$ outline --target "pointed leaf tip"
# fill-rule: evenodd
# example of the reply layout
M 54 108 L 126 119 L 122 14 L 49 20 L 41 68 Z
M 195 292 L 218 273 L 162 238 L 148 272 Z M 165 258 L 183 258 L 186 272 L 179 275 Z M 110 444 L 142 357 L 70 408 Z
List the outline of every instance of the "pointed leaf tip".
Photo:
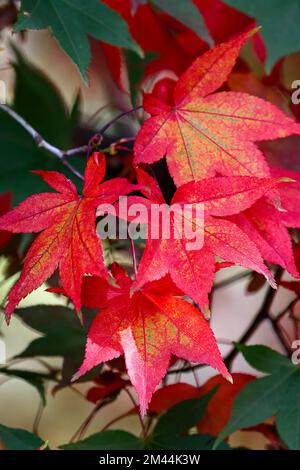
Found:
M 226 380 L 232 384 L 233 384 L 233 378 L 231 374 L 229 373 L 228 373 L 225 378 L 226 378 Z
M 209 307 L 210 306 L 205 305 L 204 307 L 203 305 L 202 312 L 206 320 L 209 320 L 211 317 L 211 311 Z
M 13 315 L 6 313 L 4 315 L 5 321 L 7 325 L 8 326 L 9 326 L 11 321 L 11 316 Z
M 80 371 L 78 371 L 72 376 L 71 381 L 71 383 L 73 383 L 77 381 L 81 376 Z
M 258 26 L 252 29 L 247 33 L 247 37 L 250 38 L 252 37 L 262 29 L 262 26 Z
M 272 275 L 270 276 L 265 276 L 267 281 L 273 289 L 277 290 L 277 284 L 273 276 Z
M 300 182 L 295 179 L 288 177 L 282 177 L 278 178 L 279 183 L 280 182 L 285 182 L 298 183 Z

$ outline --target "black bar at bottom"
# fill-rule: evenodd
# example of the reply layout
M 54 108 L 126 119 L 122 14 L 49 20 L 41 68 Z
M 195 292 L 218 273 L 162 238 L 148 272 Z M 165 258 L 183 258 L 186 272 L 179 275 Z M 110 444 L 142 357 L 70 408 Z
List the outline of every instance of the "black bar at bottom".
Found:
M 224 465 L 230 465 L 234 468 L 250 468 L 257 463 L 283 465 L 298 465 L 299 461 L 299 453 L 295 451 L 241 451 L 237 450 L 227 451 L 102 451 L 0 451 L 0 465 L 9 464 L 20 465 L 21 469 L 27 464 L 34 468 L 51 468 L 58 463 L 61 464 L 79 466 L 84 469 L 100 468 L 106 466 L 113 468 L 128 469 L 146 468 L 150 465 L 164 467 L 184 467 L 188 465 L 197 468 L 202 465 L 213 464 L 220 465 L 220 469 Z

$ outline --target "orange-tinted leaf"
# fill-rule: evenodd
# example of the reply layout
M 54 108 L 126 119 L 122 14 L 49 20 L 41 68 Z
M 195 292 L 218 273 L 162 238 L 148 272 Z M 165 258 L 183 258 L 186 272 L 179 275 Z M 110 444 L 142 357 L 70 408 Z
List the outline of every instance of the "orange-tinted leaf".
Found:
M 225 82 L 235 63 L 242 46 L 251 34 L 243 33 L 236 38 L 227 42 L 218 45 L 195 60 L 191 66 L 180 78 L 175 88 L 174 100 L 177 105 L 190 105 L 200 97 L 204 97 L 214 92 Z
M 273 447 L 273 450 L 282 450 L 282 443 L 279 436 L 278 437 L 278 433 L 274 424 L 266 424 L 265 423 L 249 428 L 247 428 L 247 432 L 251 431 L 260 433 L 264 435 L 268 440 Z
M 282 92 L 279 88 L 263 83 L 263 81 L 259 80 L 255 75 L 249 72 L 244 73 L 242 72 L 234 72 L 229 75 L 228 81 L 228 85 L 232 91 L 237 92 L 247 93 L 251 95 L 257 96 L 268 101 L 272 103 L 281 109 L 288 114 L 292 115 L 290 110 L 286 99 Z
M 225 82 L 239 54 L 241 47 L 248 38 L 249 33 L 244 33 L 236 38 L 215 47 L 198 58 L 180 78 L 175 86 L 172 105 L 163 102 L 153 96 L 145 95 L 144 102 L 144 109 L 153 116 L 144 123 L 135 141 L 135 163 L 152 163 L 166 155 L 169 171 L 177 185 L 219 173 L 225 175 L 269 176 L 269 169 L 262 153 L 255 144 L 256 141 L 272 139 L 300 133 L 300 126 L 272 104 L 259 98 L 242 93 L 228 92 L 213 93 Z

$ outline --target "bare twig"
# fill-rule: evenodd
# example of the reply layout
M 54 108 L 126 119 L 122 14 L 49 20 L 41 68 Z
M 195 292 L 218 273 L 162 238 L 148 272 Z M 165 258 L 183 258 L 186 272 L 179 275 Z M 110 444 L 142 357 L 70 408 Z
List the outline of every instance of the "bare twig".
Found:
M 47 141 L 21 116 L 18 113 L 8 106 L 0 103 L 0 109 L 21 125 L 26 132 L 31 136 L 39 148 L 43 148 L 58 158 L 69 171 L 81 180 L 84 178 L 82 174 L 68 162 L 67 158 L 74 155 L 79 154 L 89 153 L 92 139 L 88 144 L 66 150 L 63 150 L 51 144 Z M 99 144 L 101 143 L 103 134 L 116 122 L 123 117 L 138 110 L 141 106 L 122 112 L 101 128 L 97 135 Z M 117 145 L 121 145 L 126 142 L 130 142 L 134 138 L 125 138 L 116 142 Z M 110 152 L 113 147 L 109 147 Z M 107 151 L 107 149 L 103 149 L 103 151 Z
M 59 159 L 62 163 L 65 166 L 76 176 L 83 181 L 83 175 L 74 168 L 66 159 L 69 155 L 70 156 L 81 153 L 86 152 L 88 147 L 86 145 L 84 146 L 74 148 L 67 150 L 62 150 L 54 146 L 45 140 L 27 121 L 12 109 L 8 106 L 4 104 L 0 104 L 0 109 L 7 114 L 22 126 L 25 131 L 33 138 L 39 148 L 43 148 Z
M 131 415 L 132 413 L 132 409 L 129 409 L 131 410 L 125 412 L 109 421 L 102 429 L 101 432 L 105 431 L 109 428 L 114 424 L 119 421 Z
M 127 111 L 125 111 L 119 114 L 109 122 L 102 127 L 99 132 L 100 135 L 102 135 L 114 124 L 123 117 L 127 116 L 127 115 L 132 113 L 142 108 L 142 106 L 138 106 Z
M 265 319 L 269 320 L 280 342 L 288 354 L 290 353 L 289 349 L 286 344 L 285 340 L 277 324 L 275 319 L 272 318 L 270 310 L 275 297 L 277 291 L 271 287 L 269 287 L 266 295 L 262 305 L 260 309 L 252 322 L 242 337 L 240 338 L 239 342 L 243 344 L 249 340 L 253 334 Z M 233 360 L 235 359 L 239 352 L 235 347 L 225 359 L 224 361 L 228 369 L 232 364 Z M 278 268 L 274 276 L 275 279 L 278 285 L 283 273 L 284 272 L 282 268 Z
M 90 413 L 72 437 L 69 442 L 69 443 L 73 443 L 74 441 L 79 440 L 84 436 L 89 426 L 99 411 L 110 402 L 108 401 L 103 401 L 98 403 L 97 403 Z
M 114 155 L 120 150 L 126 151 L 126 152 L 130 151 L 130 148 L 127 146 L 123 144 L 125 144 L 133 142 L 135 139 L 135 137 L 126 137 L 118 139 L 116 142 L 114 142 L 108 147 L 104 149 L 101 149 L 101 151 L 105 153 L 109 153 L 110 155 Z
M 270 320 L 273 330 L 277 336 L 286 353 L 291 356 L 292 350 L 290 346 L 292 343 L 292 341 L 289 335 L 285 329 L 281 324 L 280 326 L 280 319 L 275 318 L 277 319 L 270 318 Z
M 33 427 L 33 433 L 36 433 L 34 434 L 39 435 L 39 427 L 42 417 L 45 406 L 42 400 L 43 399 L 40 399 L 39 404 L 36 415 L 34 420 Z
M 198 370 L 194 369 L 192 371 L 194 378 L 196 386 L 197 387 L 199 388 L 200 387 L 200 383 L 197 375 L 197 371 Z M 189 363 L 190 365 L 191 367 L 191 363 Z
M 141 425 L 142 435 L 145 440 L 147 436 L 146 428 L 142 417 L 141 416 L 139 412 L 137 414 Z M 124 390 L 127 394 L 129 398 L 133 404 L 135 408 L 137 407 L 137 403 L 136 403 L 134 398 L 132 394 L 128 388 L 126 387 L 125 386 Z
M 186 366 L 179 368 L 170 370 L 166 373 L 169 375 L 178 374 L 178 375 L 183 373 L 192 372 L 195 370 L 201 369 L 201 368 L 205 367 L 205 364 L 197 364 L 193 366 Z M 180 381 L 179 379 L 178 381 Z

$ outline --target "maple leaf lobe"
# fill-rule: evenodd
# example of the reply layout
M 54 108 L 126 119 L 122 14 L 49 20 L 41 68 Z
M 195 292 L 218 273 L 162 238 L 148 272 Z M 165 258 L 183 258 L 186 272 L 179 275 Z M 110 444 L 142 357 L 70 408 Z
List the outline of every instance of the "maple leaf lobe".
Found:
M 130 379 L 137 391 L 139 398 L 141 414 L 145 414 L 149 402 L 154 391 L 166 372 L 172 354 L 194 362 L 203 362 L 215 368 L 225 377 L 229 378 L 229 374 L 223 362 L 212 331 L 201 313 L 192 305 L 188 302 L 172 295 L 174 287 L 168 277 L 158 281 L 148 284 L 144 288 L 130 296 L 131 285 L 120 282 L 119 294 L 115 287 L 111 288 L 115 295 L 108 294 L 109 299 L 105 308 L 98 313 L 89 331 L 86 349 L 85 360 L 73 380 L 77 379 L 99 363 L 115 358 L 124 353 L 127 368 Z
M 137 136 L 134 147 L 135 163 L 153 163 L 166 155 L 168 167 L 176 185 L 179 186 L 189 181 L 220 174 L 225 175 L 241 175 L 265 177 L 271 176 L 263 154 L 256 145 L 256 141 L 274 139 L 300 133 L 300 125 L 269 102 L 251 95 L 235 92 L 215 92 L 226 80 L 239 54 L 241 47 L 248 37 L 249 33 L 244 33 L 228 42 L 218 45 L 198 58 L 179 79 L 174 90 L 174 106 L 170 106 L 154 96 L 149 94 L 144 96 L 144 109 L 153 116 L 144 122 Z
M 32 196 L 27 199 L 14 209 L 0 218 L 0 229 L 16 232 L 41 232 L 33 242 L 26 256 L 20 277 L 9 293 L 5 313 L 8 321 L 19 302 L 49 278 L 58 266 L 62 285 L 64 289 L 73 302 L 78 311 L 81 307 L 81 287 L 83 275 L 90 274 L 107 277 L 108 271 L 104 264 L 101 244 L 95 229 L 96 218 L 95 211 L 99 202 L 115 202 L 121 194 L 131 191 L 133 186 L 121 178 L 116 179 L 117 185 L 104 183 L 100 184 L 105 174 L 105 156 L 98 152 L 94 152 L 87 162 L 84 178 L 83 196 L 79 196 L 73 183 L 60 173 L 45 171 L 36 171 L 57 193 L 44 193 Z

